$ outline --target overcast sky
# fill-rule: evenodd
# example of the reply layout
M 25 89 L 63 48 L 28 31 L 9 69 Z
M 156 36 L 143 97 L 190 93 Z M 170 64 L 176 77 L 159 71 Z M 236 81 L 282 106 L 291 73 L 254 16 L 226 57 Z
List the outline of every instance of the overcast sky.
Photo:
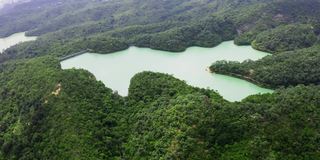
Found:
M 0 3 L 3 4 L 5 2 L 10 2 L 15 0 L 0 0 Z
M 2 4 L 6 1 L 8 0 L 0 0 L 0 4 Z
M 4 3 L 2 2 L 6 1 L 8 0 L 0 0 L 0 3 Z

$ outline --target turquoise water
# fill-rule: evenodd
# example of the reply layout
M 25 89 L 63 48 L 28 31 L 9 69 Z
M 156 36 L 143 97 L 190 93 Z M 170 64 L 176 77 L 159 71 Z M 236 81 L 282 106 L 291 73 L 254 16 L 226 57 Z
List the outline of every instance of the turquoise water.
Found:
M 2 38 L 0 38 L 0 53 L 4 51 L 6 49 L 10 47 L 19 43 L 29 41 L 36 40 L 37 37 L 29 37 L 25 36 L 25 32 L 20 32 L 22 33 L 16 33 L 8 37 Z
M 244 61 L 248 59 L 257 60 L 270 54 L 252 49 L 250 46 L 238 46 L 234 45 L 233 41 L 229 41 L 212 48 L 190 47 L 186 51 L 179 53 L 175 53 L 144 48 L 132 47 L 126 50 L 109 54 L 104 54 L 86 53 L 61 62 L 62 69 L 79 68 L 86 69 L 95 75 L 97 79 L 102 81 L 106 86 L 116 91 L 121 95 L 126 96 L 128 93 L 128 88 L 130 83 L 130 79 L 137 73 L 144 71 L 151 71 L 165 73 L 173 75 L 175 77 L 185 81 L 190 85 L 203 88 L 209 88 L 217 91 L 226 99 L 230 101 L 239 101 L 250 95 L 262 93 L 270 93 L 272 90 L 262 88 L 249 82 L 240 79 L 222 75 L 209 73 L 206 69 L 214 62 L 220 60 Z

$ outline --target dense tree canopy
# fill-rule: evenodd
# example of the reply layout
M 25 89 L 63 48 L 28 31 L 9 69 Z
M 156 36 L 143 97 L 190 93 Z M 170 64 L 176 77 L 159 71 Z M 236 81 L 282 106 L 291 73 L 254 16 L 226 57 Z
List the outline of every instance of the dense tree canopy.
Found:
M 128 97 L 123 98 L 106 88 L 89 73 L 81 70 L 61 70 L 56 60 L 48 57 L 25 61 L 5 63 L 1 67 L 1 75 L 0 104 L 1 110 L 0 159 L 115 159 L 119 158 L 130 159 L 265 159 L 273 158 L 278 159 L 316 159 L 320 154 L 318 149 L 319 143 L 320 88 L 316 86 L 298 86 L 293 88 L 278 90 L 275 94 L 258 95 L 247 98 L 241 102 L 231 103 L 224 100 L 214 91 L 196 88 L 189 86 L 184 82 L 165 74 L 146 72 L 136 75 L 131 81 Z
M 316 36 L 320 34 L 320 13 L 318 9 L 320 5 L 319 0 L 311 0 L 307 1 L 299 0 L 291 1 L 287 0 L 275 1 L 258 0 L 242 1 L 224 1 L 218 0 L 193 2 L 177 0 L 168 2 L 154 1 L 127 0 L 120 3 L 116 1 L 100 2 L 96 1 L 89 5 L 84 1 L 69 1 L 60 7 L 51 7 L 56 5 L 48 5 L 49 9 L 43 9 L 44 14 L 49 15 L 50 22 L 44 23 L 28 28 L 20 29 L 19 31 L 29 30 L 28 35 L 41 35 L 37 41 L 18 45 L 6 51 L 0 58 L 0 62 L 17 58 L 27 58 L 50 54 L 57 56 L 66 55 L 89 48 L 98 53 L 108 53 L 125 49 L 130 45 L 170 51 L 182 51 L 191 46 L 214 47 L 223 41 L 235 39 L 235 44 L 250 44 L 255 40 L 254 46 L 258 49 L 274 52 L 292 50 L 312 46 L 317 40 Z M 0 14 L 0 18 L 7 18 L 17 14 L 12 23 L 3 23 L 0 28 L 0 33 L 6 33 L 2 29 L 13 29 L 12 24 L 17 23 L 24 23 L 36 21 L 47 21 L 47 19 L 38 20 L 42 17 L 34 3 L 29 6 L 36 14 L 27 18 L 20 17 L 24 10 L 20 12 L 10 11 Z M 69 8 L 73 3 L 87 6 L 80 10 Z M 48 13 L 59 14 L 57 18 L 53 17 Z M 62 8 L 69 11 L 55 11 Z M 69 15 L 74 12 L 78 13 L 75 15 Z M 58 3 L 52 0 L 53 4 Z M 73 20 L 64 20 L 69 18 Z
M 0 103 L 1 113 L 0 124 L 1 128 L 0 137 L 0 142 L 1 150 L 0 159 L 102 159 L 107 157 L 116 156 L 120 154 L 117 150 L 118 140 L 111 138 L 117 136 L 111 132 L 116 120 L 111 116 L 107 116 L 110 112 L 108 108 L 112 106 L 115 110 L 121 102 L 121 98 L 113 94 L 110 89 L 106 89 L 101 82 L 96 82 L 95 78 L 86 71 L 77 70 L 70 70 L 62 71 L 57 60 L 50 58 L 41 58 L 23 62 L 12 62 L 1 65 L 0 80 Z
M 253 40 L 252 46 L 256 49 L 269 52 L 280 52 L 305 48 L 312 46 L 317 41 L 317 37 L 314 31 L 314 27 L 310 25 L 304 25 L 294 24 L 296 25 L 292 25 L 280 26 L 270 31 L 268 30 L 263 32 L 259 34 L 258 35 L 254 41 Z
M 320 84 L 320 50 L 318 45 L 313 47 L 309 48 L 286 52 L 280 53 L 276 55 L 266 57 L 260 60 L 256 61 L 246 61 L 242 63 L 236 62 L 230 62 L 222 61 L 216 62 L 209 68 L 214 72 L 231 75 L 238 77 L 243 78 L 258 84 L 274 88 L 283 87 L 294 86 L 300 84 Z
M 0 57 L 0 160 L 15 159 L 29 160 L 34 159 L 194 159 L 211 159 L 232 160 L 236 159 L 315 160 L 319 159 L 320 133 L 320 49 L 318 37 L 320 33 L 320 0 L 205 0 L 201 1 L 187 0 L 142 0 L 104 1 L 70 0 L 66 1 L 54 0 L 35 0 L 0 11 L 0 38 L 16 32 L 27 31 L 28 35 L 40 35 L 37 41 L 18 44 L 8 49 Z M 132 45 L 170 51 L 182 51 L 191 46 L 213 47 L 224 41 L 234 39 L 237 45 L 251 44 L 258 49 L 276 53 L 257 61 L 234 62 L 218 61 L 210 67 L 211 71 L 243 78 L 252 82 L 277 89 L 274 94 L 253 95 L 240 102 L 231 103 L 225 100 L 215 91 L 191 87 L 184 82 L 166 74 L 147 72 L 140 73 L 132 77 L 128 97 L 122 97 L 105 86 L 91 74 L 83 70 L 62 70 L 59 64 L 59 57 L 86 49 L 99 53 L 109 53 L 125 49 Z

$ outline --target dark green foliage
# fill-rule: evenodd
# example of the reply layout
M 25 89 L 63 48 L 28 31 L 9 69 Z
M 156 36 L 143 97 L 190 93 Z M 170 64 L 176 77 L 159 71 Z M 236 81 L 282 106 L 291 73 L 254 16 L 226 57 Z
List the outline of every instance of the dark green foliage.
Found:
M 319 159 L 319 152 L 316 146 L 318 146 L 320 137 L 319 132 L 320 127 L 317 122 L 319 119 L 319 97 L 320 90 L 319 86 L 311 86 L 307 87 L 303 86 L 298 86 L 294 88 L 290 88 L 285 90 L 281 90 L 272 95 L 266 97 L 260 96 L 254 96 L 244 100 L 242 105 L 248 106 L 252 105 L 261 107 L 254 107 L 255 113 L 250 116 L 257 121 L 258 126 L 254 127 L 259 129 L 251 139 L 253 140 L 250 144 L 255 150 L 251 151 L 252 156 L 256 157 L 258 156 L 263 159 L 267 159 L 267 157 L 273 157 L 276 159 Z
M 236 7 L 260 2 L 256 0 L 244 1 L 224 1 L 220 0 L 212 1 L 200 1 L 194 2 L 178 0 L 167 2 L 151 0 L 147 2 L 139 0 L 127 0 L 120 3 L 116 1 L 100 2 L 91 2 L 89 6 L 86 1 L 69 1 L 65 4 L 59 7 L 50 8 L 50 4 L 39 11 L 38 6 L 36 2 L 30 4 L 29 9 L 14 13 L 22 7 L 19 6 L 13 10 L 0 14 L 0 19 L 9 17 L 16 15 L 11 23 L 4 23 L 0 30 L 0 34 L 7 35 L 8 32 L 13 33 L 18 31 L 16 29 L 12 30 L 12 25 L 18 22 L 24 24 L 31 21 L 35 25 L 19 30 L 23 31 L 28 30 L 28 35 L 42 35 L 37 41 L 18 45 L 7 51 L 0 58 L 0 62 L 15 58 L 26 58 L 49 54 L 59 56 L 70 54 L 81 50 L 88 47 L 86 43 L 90 43 L 93 50 L 100 53 L 107 53 L 127 48 L 122 43 L 144 47 L 173 51 L 182 51 L 193 45 L 207 47 L 212 47 L 226 40 L 232 40 L 236 34 L 236 30 L 233 22 L 222 17 L 213 16 L 210 14 Z M 98 42 L 102 39 L 106 40 L 110 38 L 109 42 L 115 43 L 120 41 L 120 46 L 110 45 L 101 46 L 106 43 Z M 24 12 L 31 14 L 29 18 L 21 15 Z M 79 10 L 72 7 L 69 7 L 75 3 Z M 53 5 L 60 2 L 52 1 Z M 51 17 L 51 15 L 60 15 L 56 17 Z M 80 6 L 86 5 L 86 7 Z M 97 45 L 92 43 L 98 43 Z
M 206 127 L 210 124 L 209 121 L 205 121 L 212 113 L 214 108 L 210 106 L 210 101 L 207 96 L 195 93 L 193 94 L 181 95 L 168 101 L 163 97 L 151 104 L 148 104 L 147 107 L 139 111 L 135 116 L 136 120 L 133 126 L 133 134 L 129 137 L 128 141 L 125 145 L 125 156 L 130 159 L 199 159 L 212 159 L 214 152 L 210 152 L 210 147 L 205 136 L 207 134 Z
M 31 60 L 6 63 L 1 65 L 0 78 L 0 104 L 1 110 L 0 129 L 0 159 L 141 159 L 231 159 L 235 158 L 248 159 L 317 159 L 320 154 L 318 150 L 319 142 L 320 86 L 300 86 L 278 91 L 274 94 L 260 95 L 249 97 L 242 102 L 232 103 L 226 101 L 213 91 L 191 87 L 184 82 L 164 74 L 148 72 L 137 74 L 131 81 L 128 97 L 122 98 L 106 88 L 89 73 L 81 70 L 61 70 L 56 59 L 44 57 Z
M 105 1 L 90 1 L 82 0 L 78 1 L 74 0 L 63 1 L 55 0 L 48 2 L 41 0 L 36 0 L 25 5 L 20 5 L 8 11 L 0 12 L 0 19 L 2 23 L 0 30 L 0 36 L 7 36 L 14 33 L 28 30 L 30 35 L 39 35 L 64 29 L 74 27 L 78 30 L 86 31 L 90 28 L 89 34 L 105 32 L 111 29 L 125 26 L 157 23 L 167 21 L 172 21 L 189 22 L 197 17 L 201 19 L 212 13 L 222 10 L 256 2 L 262 0 L 236 1 L 215 0 L 213 1 L 209 0 L 201 1 L 183 0 L 165 1 L 151 0 L 147 1 L 141 0 L 124 0 L 120 2 L 115 0 Z
M 35 0 L 24 5 L 19 5 L 12 9 L 0 11 L 0 36 L 6 36 L 19 31 L 28 31 L 28 35 L 41 35 L 37 41 L 19 44 L 5 51 L 0 57 L 0 160 L 11 159 L 181 159 L 213 159 L 232 160 L 236 159 L 317 160 L 320 156 L 319 148 L 320 144 L 320 90 L 319 86 L 320 78 L 320 48 L 315 39 L 320 33 L 320 2 L 316 0 L 209 0 L 202 1 L 184 0 L 161 1 L 157 0 L 90 1 L 84 0 L 53 1 Z M 247 98 L 241 102 L 229 103 L 214 91 L 192 87 L 170 75 L 148 72 L 139 73 L 132 78 L 128 97 L 121 97 L 96 80 L 92 74 L 82 70 L 61 70 L 57 57 L 63 56 L 86 49 L 99 53 L 109 53 L 125 49 L 132 45 L 172 51 L 182 51 L 191 46 L 212 47 L 224 41 L 233 39 L 240 45 L 250 44 L 259 49 L 274 52 L 293 50 L 269 56 L 257 61 L 233 62 L 220 61 L 213 64 L 210 69 L 215 72 L 231 75 L 246 79 L 255 83 L 275 88 L 293 86 L 289 88 L 277 90 L 274 94 L 256 95 Z
M 211 66 L 211 70 L 215 72 L 234 76 L 242 78 L 263 86 L 275 88 L 283 86 L 294 86 L 300 84 L 319 84 L 320 80 L 319 76 L 320 72 L 318 63 L 319 59 L 319 49 L 318 45 L 320 14 L 319 10 L 320 4 L 319 0 L 313 0 L 307 1 L 297 0 L 291 1 L 284 0 L 275 2 L 268 5 L 262 4 L 247 6 L 234 11 L 226 15 L 227 18 L 233 20 L 239 34 L 235 39 L 235 43 L 239 45 L 247 45 L 251 44 L 254 48 L 272 53 L 277 52 L 278 54 L 274 56 L 269 56 L 255 62 L 249 61 L 241 63 L 235 62 L 216 62 Z
M 297 25 L 292 25 L 280 26 L 274 29 L 263 32 L 259 34 L 258 35 L 254 41 L 253 40 L 252 46 L 256 49 L 269 52 L 280 52 L 305 48 L 312 46 L 317 40 L 317 37 L 314 32 L 314 28 L 310 25 L 303 25 L 295 24 Z
M 219 100 L 221 98 L 214 96 L 210 96 L 209 91 L 203 92 L 193 89 L 182 82 L 180 82 L 167 75 L 145 72 L 137 75 L 132 79 L 130 89 L 130 110 L 128 118 L 132 129 L 127 141 L 124 143 L 125 157 L 132 159 L 229 159 L 237 158 L 244 159 L 317 159 L 320 153 L 317 149 L 319 142 L 320 135 L 318 134 L 320 127 L 318 124 L 320 108 L 319 104 L 320 92 L 319 86 L 299 86 L 284 90 L 280 90 L 273 94 L 252 96 L 239 103 L 230 103 Z
M 320 84 L 320 65 L 319 61 L 320 59 L 320 55 L 319 46 L 314 46 L 314 47 L 293 51 L 280 53 L 276 55 L 272 56 L 268 56 L 260 60 L 256 61 L 247 61 L 242 63 L 236 62 L 229 62 L 221 61 L 215 63 L 210 67 L 212 71 L 219 73 L 236 76 L 242 78 L 249 80 L 264 86 L 268 86 L 274 88 L 285 86 L 294 86 L 300 84 Z
M 0 137 L 1 155 L 6 159 L 102 159 L 107 157 L 121 155 L 117 150 L 118 142 L 111 137 L 118 137 L 111 132 L 115 122 L 107 108 L 111 106 L 116 110 L 119 99 L 113 94 L 111 90 L 105 88 L 101 82 L 96 82 L 94 77 L 86 71 L 80 71 L 72 70 L 62 71 L 57 60 L 50 58 L 41 58 L 23 62 L 12 62 L 1 66 L 0 97 L 1 118 L 0 120 L 1 128 Z
M 135 102 L 141 102 L 146 103 L 151 102 L 162 97 L 168 97 L 166 98 L 175 97 L 180 94 L 190 94 L 194 92 L 199 92 L 217 100 L 221 99 L 223 98 L 219 95 L 213 92 L 204 89 L 196 88 L 189 86 L 184 82 L 173 77 L 169 75 L 157 73 L 149 72 L 143 72 L 134 76 L 131 80 L 130 86 L 129 89 L 129 94 L 128 96 L 129 100 L 133 100 Z
M 30 42 L 19 45 L 6 50 L 4 54 L 0 56 L 0 62 L 1 62 L 14 58 L 26 58 L 39 56 L 49 54 L 57 56 L 61 56 L 80 51 L 88 48 L 97 53 L 109 53 L 121 50 L 127 49 L 129 45 L 133 46 L 146 47 L 163 50 L 174 51 L 176 52 L 183 51 L 190 46 L 214 47 L 223 41 L 232 40 L 236 31 L 232 23 L 232 22 L 215 17 L 211 17 L 198 24 L 194 24 L 184 27 L 175 27 L 171 29 L 169 27 L 180 24 L 162 23 L 160 24 L 165 26 L 159 26 L 159 24 L 146 26 L 137 26 L 127 27 L 104 33 L 83 38 L 77 38 L 70 40 L 59 40 L 61 37 L 50 34 L 42 37 L 34 42 Z
M 223 41 L 235 39 L 235 44 L 244 45 L 250 44 L 255 41 L 254 46 L 259 49 L 274 52 L 286 50 L 292 50 L 311 46 L 316 40 L 316 36 L 319 32 L 320 12 L 316 9 L 320 4 L 319 0 L 310 0 L 307 2 L 300 0 L 291 1 L 287 0 L 277 1 L 256 0 L 244 1 L 223 1 L 217 0 L 213 1 L 193 2 L 177 0 L 168 2 L 154 1 L 127 0 L 120 3 L 116 1 L 100 2 L 93 2 L 89 5 L 84 1 L 77 2 L 72 0 L 60 9 L 64 11 L 56 11 L 57 8 L 50 10 L 43 10 L 43 14 L 59 14 L 57 18 L 53 17 L 49 17 L 50 21 L 37 26 L 33 26 L 34 30 L 30 31 L 29 27 L 23 30 L 29 30 L 29 35 L 42 35 L 37 41 L 18 45 L 6 51 L 0 58 L 0 62 L 15 58 L 29 58 L 49 54 L 57 56 L 63 56 L 80 51 L 89 47 L 94 51 L 100 53 L 108 53 L 125 49 L 129 46 L 149 47 L 150 48 L 178 52 L 182 51 L 191 46 L 212 47 L 217 45 Z M 70 4 L 85 5 L 87 6 L 78 10 L 74 8 L 70 9 Z M 22 14 L 19 12 L 12 11 L 10 12 L 4 12 L 0 19 L 5 17 L 9 14 Z M 39 18 L 43 18 L 42 14 L 37 13 L 35 18 L 29 21 L 35 21 Z M 10 27 L 12 23 L 5 23 L 2 28 Z M 22 18 L 18 16 L 13 20 L 19 22 Z M 38 11 L 33 5 L 29 7 Z M 67 7 L 71 11 L 65 11 Z M 44 18 L 39 21 L 45 21 Z M 25 19 L 23 16 L 23 24 Z
M 128 44 L 120 39 L 116 38 L 100 36 L 101 37 L 93 37 L 77 39 L 70 41 L 61 42 L 48 40 L 49 39 L 40 39 L 34 42 L 27 42 L 22 44 L 15 47 L 12 47 L 6 50 L 5 53 L 0 56 L 0 62 L 6 61 L 10 59 L 17 59 L 37 57 L 49 54 L 56 57 L 60 57 L 65 56 L 69 54 L 79 52 L 85 50 L 89 50 L 93 52 L 104 54 L 122 50 L 126 49 L 130 46 Z
M 151 35 L 150 43 L 148 47 L 155 49 L 165 50 L 172 51 L 183 51 L 187 48 L 191 46 L 212 47 L 217 45 L 224 41 L 233 39 L 235 31 L 235 29 L 232 23 L 228 21 L 220 19 L 216 17 L 211 17 L 199 23 L 200 24 L 195 24 L 185 27 L 181 27 L 168 30 L 164 32 L 161 32 L 157 34 Z M 140 42 L 133 42 L 133 46 L 136 43 L 140 44 Z
M 276 47 L 287 50 L 296 49 L 292 46 L 288 46 L 292 40 L 296 39 L 300 40 L 305 39 L 310 43 L 309 41 L 314 40 L 314 37 L 304 37 L 305 33 L 301 33 L 301 30 L 305 30 L 313 36 L 308 28 L 311 25 L 316 35 L 320 35 L 319 34 L 317 27 L 320 21 L 319 17 L 320 13 L 318 9 L 316 9 L 320 7 L 320 1 L 316 0 L 310 0 L 306 1 L 302 0 L 283 0 L 279 1 L 276 1 L 264 4 L 249 5 L 236 10 L 229 13 L 226 16 L 234 21 L 237 27 L 238 35 L 235 39 L 235 43 L 239 45 L 248 45 L 252 43 L 257 37 L 259 34 L 259 39 L 264 39 L 265 41 L 263 46 L 276 46 L 270 49 L 266 48 L 271 52 L 275 52 L 278 51 Z M 282 46 L 279 47 L 277 43 L 270 39 L 277 40 L 281 39 Z M 306 45 L 300 42 L 294 42 L 301 47 L 310 46 L 310 44 Z M 284 33 L 281 31 L 287 31 L 291 29 L 290 33 Z M 281 25 L 287 25 L 289 24 L 293 24 L 286 27 Z M 273 29 L 278 27 L 283 26 L 279 28 L 274 30 Z M 302 25 L 296 25 L 298 24 L 304 24 Z M 277 35 L 278 32 L 281 35 Z M 307 28 L 302 27 L 306 26 Z
M 104 53 L 102 54 L 114 52 L 126 49 L 129 47 L 126 43 L 121 41 L 121 40 L 115 38 L 105 37 L 100 37 L 96 38 L 86 38 L 86 39 L 74 42 L 70 45 L 75 50 L 83 50 L 88 49 L 96 53 Z

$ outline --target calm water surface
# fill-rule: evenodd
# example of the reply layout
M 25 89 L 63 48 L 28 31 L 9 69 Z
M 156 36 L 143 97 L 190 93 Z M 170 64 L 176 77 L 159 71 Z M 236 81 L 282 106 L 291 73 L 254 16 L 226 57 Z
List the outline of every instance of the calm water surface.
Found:
M 190 47 L 185 52 L 179 53 L 175 53 L 144 48 L 130 47 L 129 49 L 111 54 L 103 54 L 87 53 L 61 62 L 61 63 L 63 69 L 78 68 L 86 69 L 92 73 L 108 87 L 119 92 L 123 96 L 127 95 L 130 82 L 130 79 L 137 73 L 144 71 L 151 71 L 171 74 L 175 77 L 185 81 L 189 84 L 197 87 L 214 89 L 222 95 L 226 99 L 230 101 L 239 101 L 250 95 L 262 93 L 270 93 L 272 90 L 261 88 L 249 82 L 233 77 L 210 73 L 206 71 L 206 68 L 216 61 L 221 60 L 243 61 L 248 59 L 257 60 L 270 54 L 252 49 L 250 46 L 237 46 L 233 44 L 233 41 L 229 41 L 223 43 L 216 47 L 212 48 Z
M 0 53 L 4 51 L 6 49 L 10 47 L 19 43 L 29 41 L 36 40 L 37 37 L 29 37 L 25 36 L 25 32 L 20 32 L 22 33 L 16 33 L 8 37 L 2 38 L 0 38 Z

